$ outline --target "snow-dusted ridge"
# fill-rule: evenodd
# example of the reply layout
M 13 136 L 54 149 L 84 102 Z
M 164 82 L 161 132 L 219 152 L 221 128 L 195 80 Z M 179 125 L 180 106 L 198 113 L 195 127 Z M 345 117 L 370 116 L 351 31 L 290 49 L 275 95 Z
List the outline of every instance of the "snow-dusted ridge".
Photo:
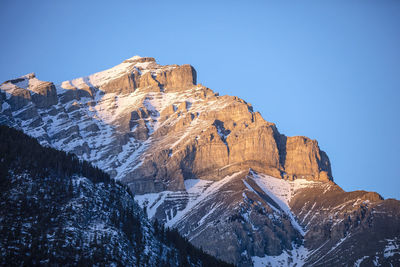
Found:
M 91 87 L 100 87 L 105 84 L 111 80 L 121 77 L 121 76 L 131 72 L 135 69 L 139 71 L 139 68 L 142 74 L 150 71 L 157 72 L 157 69 L 161 67 L 157 64 L 153 62 L 146 62 L 142 63 L 137 61 L 143 57 L 135 56 L 109 69 L 95 73 L 85 77 L 80 77 L 72 80 L 68 80 L 61 83 L 60 88 L 65 89 L 71 89 L 71 87 L 82 89 L 88 86 Z M 154 68 L 148 68 L 151 63 Z
M 55 87 L 59 99 L 66 99 L 50 108 L 44 109 L 37 113 L 34 105 L 30 104 L 10 113 L 15 121 L 13 125 L 17 128 L 22 128 L 30 135 L 40 140 L 43 145 L 49 145 L 61 150 L 75 153 L 83 159 L 91 161 L 95 165 L 110 173 L 113 177 L 120 179 L 129 172 L 140 166 L 142 162 L 139 158 L 148 148 L 152 140 L 151 135 L 160 127 L 159 117 L 164 109 L 174 104 L 177 106 L 186 101 L 197 101 L 190 97 L 196 87 L 188 88 L 187 93 L 167 92 L 150 92 L 140 88 L 131 93 L 123 93 L 105 92 L 100 88 L 107 83 L 135 70 L 142 75 L 147 72 L 157 75 L 160 71 L 176 68 L 176 66 L 161 66 L 152 60 L 141 62 L 145 58 L 135 56 L 114 67 L 88 76 L 65 81 Z M 146 122 L 146 126 L 149 130 L 150 139 L 144 141 L 131 137 L 127 139 L 123 136 L 125 129 L 121 129 L 129 118 L 132 112 L 142 108 L 147 109 L 150 113 L 150 117 Z M 41 83 L 33 74 L 27 74 L 22 77 L 0 85 L 0 89 L 5 92 L 8 100 L 17 90 L 28 89 Z M 77 89 L 93 92 L 93 97 L 83 96 L 69 100 L 70 96 L 66 96 Z M 117 157 L 107 151 L 119 146 L 122 141 L 122 150 Z M 6 102 L 1 102 L 1 112 L 10 112 L 11 106 Z M 178 143 L 182 138 L 178 135 L 174 141 Z M 10 120 L 7 116 L 4 120 Z M 199 113 L 201 108 L 197 107 Z

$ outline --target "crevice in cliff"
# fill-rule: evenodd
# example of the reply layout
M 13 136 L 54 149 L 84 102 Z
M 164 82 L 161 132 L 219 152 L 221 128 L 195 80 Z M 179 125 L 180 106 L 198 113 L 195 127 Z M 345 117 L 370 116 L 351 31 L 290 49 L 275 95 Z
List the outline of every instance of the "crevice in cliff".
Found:
M 321 159 L 319 163 L 320 168 L 322 171 L 326 171 L 328 174 L 329 179 L 333 181 L 330 161 L 328 156 L 327 155 L 325 151 L 320 150 L 320 153 Z
M 217 130 L 219 136 L 223 143 L 226 145 L 227 149 L 228 157 L 230 153 L 229 146 L 226 140 L 229 135 L 232 132 L 228 129 L 225 129 L 224 124 L 225 123 L 219 120 L 215 120 L 213 124 L 212 124 Z
M 286 152 L 287 138 L 285 135 L 279 133 L 279 132 L 275 126 L 272 126 L 273 130 L 273 133 L 275 141 L 276 142 L 279 153 L 279 160 L 280 166 L 284 169 L 285 167 L 287 151 Z

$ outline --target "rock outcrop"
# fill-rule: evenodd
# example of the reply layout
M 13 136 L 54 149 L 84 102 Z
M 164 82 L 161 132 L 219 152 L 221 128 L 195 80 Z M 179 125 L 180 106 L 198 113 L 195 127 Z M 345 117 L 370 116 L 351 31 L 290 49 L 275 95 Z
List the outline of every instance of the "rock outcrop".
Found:
M 316 184 L 298 190 L 296 195 L 290 200 L 290 207 L 293 212 L 308 230 L 304 238 L 306 247 L 311 251 L 305 262 L 306 265 L 319 266 L 332 266 L 343 265 L 375 266 L 379 265 L 388 266 L 398 265 L 400 261 L 400 202 L 393 199 L 384 200 L 380 195 L 374 192 L 358 191 L 346 192 L 336 185 L 327 186 Z
M 178 91 L 197 84 L 196 83 L 197 78 L 195 69 L 189 65 L 181 65 L 183 66 L 173 65 L 161 66 L 157 64 L 153 58 L 132 58 L 124 61 L 121 65 L 126 65 L 126 72 L 112 78 L 100 86 L 99 89 L 107 93 L 112 93 L 123 94 L 130 93 L 139 88 L 145 88 L 149 91 L 162 91 L 166 90 L 169 92 Z
M 321 151 L 316 140 L 310 140 L 309 138 L 301 136 L 296 136 L 294 137 L 281 137 L 285 146 L 282 148 L 281 153 L 282 162 L 284 167 L 285 174 L 284 176 L 292 180 L 298 178 L 326 181 L 332 180 L 330 161 L 325 152 Z
M 38 108 L 47 108 L 58 103 L 57 93 L 54 84 L 50 82 L 41 81 L 37 79 L 34 73 L 30 73 L 17 79 L 7 81 L 0 85 L 1 89 L 8 95 L 6 98 L 10 100 L 6 102 L 11 106 L 11 110 L 18 110 L 27 105 L 30 101 Z
M 251 169 L 276 177 L 292 180 L 298 178 L 326 181 L 332 181 L 329 159 L 324 152 L 320 150 L 317 141 L 304 137 L 287 137 L 279 133 L 275 125 L 264 120 L 259 113 L 253 111 L 251 105 L 236 97 L 214 95 L 208 98 L 197 91 L 210 90 L 198 85 L 195 95 L 191 91 L 192 102 L 185 101 L 178 105 L 165 107 L 158 110 L 163 116 L 153 115 L 161 126 L 155 129 L 149 149 L 141 155 L 144 163 L 123 179 L 138 194 L 151 193 L 155 183 L 165 184 L 164 190 L 182 190 L 182 187 L 174 188 L 175 184 L 182 185 L 184 180 L 196 178 L 210 180 L 218 180 L 236 172 Z M 135 128 L 141 136 L 148 117 L 135 115 L 135 125 L 142 121 L 141 127 Z M 143 181 L 148 181 L 149 187 L 143 186 Z M 137 180 L 141 180 L 139 188 L 135 184 Z M 181 179 L 179 183 L 169 181 Z M 169 155 L 164 151 L 171 151 Z
M 28 89 L 35 93 L 31 95 L 32 102 L 34 103 L 36 107 L 41 108 L 47 108 L 58 103 L 56 88 L 52 82 L 39 82 L 41 83 L 34 84 L 30 84 Z

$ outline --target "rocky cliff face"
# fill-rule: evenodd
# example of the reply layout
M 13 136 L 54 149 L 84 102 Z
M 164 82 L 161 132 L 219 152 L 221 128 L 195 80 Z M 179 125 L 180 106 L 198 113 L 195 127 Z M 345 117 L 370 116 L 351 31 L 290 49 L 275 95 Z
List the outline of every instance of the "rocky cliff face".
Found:
M 161 190 L 182 190 L 184 179 L 195 178 L 218 180 L 237 171 L 252 169 L 274 176 L 292 180 L 298 177 L 315 180 L 332 180 L 329 161 L 325 154 L 319 149 L 317 142 L 304 137 L 286 137 L 280 134 L 274 124 L 265 121 L 258 112 L 253 112 L 251 105 L 236 97 L 220 96 L 202 85 L 196 85 L 196 71 L 189 65 L 176 65 L 160 66 L 151 58 L 134 57 L 109 70 L 86 77 L 64 82 L 56 88 L 52 83 L 39 81 L 33 74 L 3 83 L 1 87 L 3 92 L 4 105 L 2 110 L 3 120 L 16 127 L 20 127 L 19 117 L 23 120 L 33 120 L 27 126 L 35 129 L 39 138 L 49 144 L 57 143 L 56 147 L 73 152 L 110 171 L 111 175 L 129 184 L 133 191 L 138 194 L 157 192 Z M 121 158 L 122 146 L 129 146 L 133 157 Z M 103 142 L 95 142 L 107 132 L 111 144 L 105 147 Z M 101 149 L 106 149 L 107 153 L 99 154 Z
M 53 83 L 41 81 L 36 78 L 34 73 L 31 73 L 16 79 L 8 81 L 2 84 L 1 88 L 10 95 L 9 101 L 6 101 L 11 107 L 12 110 L 19 110 L 30 102 L 31 102 L 38 108 L 47 108 L 53 105 L 57 104 L 58 101 L 56 89 Z
M 142 205 L 149 209 L 149 215 L 177 228 L 195 244 L 223 259 L 242 265 L 266 262 L 264 255 L 288 255 L 286 259 L 311 262 L 310 253 L 316 248 L 308 240 L 314 230 L 305 233 L 305 225 L 296 217 L 303 215 L 297 206 L 323 202 L 323 198 L 308 200 L 306 196 L 296 197 L 300 193 L 298 185 L 305 185 L 318 188 L 335 188 L 328 156 L 319 148 L 317 141 L 304 137 L 287 137 L 279 132 L 275 124 L 265 121 L 258 112 L 254 112 L 250 104 L 236 97 L 219 95 L 201 84 L 196 84 L 196 71 L 189 65 L 158 65 L 153 58 L 133 57 L 108 70 L 57 85 L 38 81 L 34 76 L 29 75 L 3 83 L 0 88 L 1 113 L 0 122 L 23 130 L 44 144 L 73 153 L 103 169 L 116 179 L 128 185 Z M 286 196 L 280 196 L 281 192 L 267 186 L 277 182 Z M 31 88 L 31 84 L 43 84 L 40 90 Z M 321 241 L 337 239 L 324 235 Z M 40 95 L 41 100 L 34 100 L 32 95 Z M 317 223 L 321 227 L 329 227 L 322 223 Z M 316 227 L 315 236 L 321 232 Z M 328 247 L 336 245 L 333 240 Z M 331 216 L 326 213 L 322 217 Z
M 148 58 L 132 58 L 124 61 L 123 64 L 127 65 L 126 68 L 126 73 L 115 79 L 112 79 L 99 87 L 100 90 L 109 93 L 115 92 L 121 94 L 131 93 L 140 88 L 147 88 L 148 91 L 164 91 L 164 88 L 168 88 L 169 92 L 192 86 L 196 84 L 196 72 L 192 66 L 188 65 L 184 65 L 180 66 L 176 65 L 165 66 L 161 66 L 156 63 L 154 58 L 146 57 Z
M 331 185 L 327 187 L 322 187 L 314 184 L 299 191 L 290 202 L 291 209 L 307 230 L 305 237 L 305 247 L 314 252 L 307 257 L 306 264 L 316 266 L 336 266 L 346 262 L 354 263 L 358 266 L 393 266 L 398 265 L 400 260 L 399 245 L 400 224 L 399 220 L 400 210 L 399 201 L 393 199 L 383 200 L 378 193 L 361 191 L 345 192 L 337 185 Z

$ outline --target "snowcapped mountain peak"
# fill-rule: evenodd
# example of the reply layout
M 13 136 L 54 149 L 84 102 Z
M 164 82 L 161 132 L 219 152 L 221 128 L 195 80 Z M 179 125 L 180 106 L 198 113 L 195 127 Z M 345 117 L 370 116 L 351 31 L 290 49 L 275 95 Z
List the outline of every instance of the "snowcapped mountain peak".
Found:
M 142 57 L 137 55 L 135 56 L 134 56 L 130 58 L 123 61 L 123 62 L 128 63 L 145 62 L 155 62 L 156 60 L 152 57 Z
M 33 71 L 32 73 L 29 73 L 25 75 L 21 76 L 21 78 L 24 78 L 31 79 L 36 77 L 36 75 Z
M 11 80 L 9 80 L 1 84 L 0 87 L 3 90 L 10 90 L 18 88 L 23 89 L 29 89 L 30 82 L 32 81 L 33 84 L 35 84 L 39 81 L 36 77 L 35 73 L 30 73 Z
M 136 55 L 126 60 L 133 60 L 131 61 L 137 60 L 143 57 L 140 57 L 142 56 Z
M 384 215 L 386 207 L 399 205 L 388 201 L 380 207 L 383 200 L 375 195 L 358 192 L 347 193 L 334 184 L 328 155 L 319 148 L 317 141 L 301 136 L 287 137 L 279 132 L 275 124 L 265 121 L 245 100 L 232 96 L 220 96 L 210 89 L 197 83 L 195 69 L 189 65 L 159 65 L 154 58 L 134 56 L 109 69 L 88 76 L 62 82 L 60 85 L 39 81 L 32 73 L 4 83 L 0 86 L 0 123 L 20 129 L 39 140 L 42 144 L 72 153 L 85 160 L 89 161 L 129 187 L 141 205 L 147 208 L 148 215 L 176 228 L 194 244 L 227 261 L 247 266 L 275 255 L 285 256 L 296 253 L 302 259 L 307 248 L 307 264 L 318 260 L 318 254 L 331 253 L 331 259 L 345 253 L 332 253 L 347 244 L 349 233 L 360 231 L 359 224 L 372 226 L 369 221 Z M 393 232 L 400 232 L 398 221 L 392 220 Z M 392 240 L 395 235 L 388 231 L 381 237 Z M 377 213 L 368 207 L 373 206 L 381 212 Z M 336 258 L 342 263 L 349 259 Z
M 157 64 L 155 59 L 151 57 L 146 57 L 134 56 L 111 68 L 88 76 L 62 82 L 58 87 L 60 91 L 72 89 L 79 89 L 87 91 L 93 97 L 95 91 L 99 90 L 106 93 L 113 93 L 122 94 L 131 93 L 138 88 L 142 88 L 151 91 L 161 91 L 169 88 L 173 89 L 182 88 L 196 84 L 196 73 L 193 67 L 189 65 L 166 65 L 164 66 Z

